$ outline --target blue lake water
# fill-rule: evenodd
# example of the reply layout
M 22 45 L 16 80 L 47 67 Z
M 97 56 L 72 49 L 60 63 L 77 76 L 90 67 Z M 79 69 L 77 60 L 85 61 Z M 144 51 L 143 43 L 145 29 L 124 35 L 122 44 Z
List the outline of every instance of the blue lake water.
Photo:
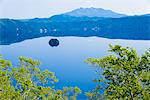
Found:
M 124 46 L 128 46 L 137 49 L 138 54 L 141 55 L 148 48 L 150 48 L 150 41 L 142 40 L 126 40 L 112 39 L 108 39 L 96 37 L 40 37 L 42 38 L 37 38 L 29 40 L 26 40 L 22 42 L 9 45 L 1 45 L 0 48 L 0 54 L 2 54 L 4 58 L 5 58 L 12 61 L 13 65 L 17 65 L 18 61 L 18 56 L 22 56 L 31 57 L 39 60 L 43 63 L 41 65 L 41 69 L 47 69 L 56 73 L 56 75 L 59 79 L 59 83 L 55 84 L 57 88 L 60 88 L 64 86 L 76 86 L 80 87 L 83 91 L 86 91 L 94 88 L 96 84 L 91 81 L 96 78 L 96 75 L 94 67 L 85 63 L 84 60 L 85 60 L 90 57 L 103 57 L 108 55 L 111 54 L 107 52 L 109 48 L 108 44 L 118 44 Z M 60 41 L 60 45 L 56 47 L 51 47 L 48 43 L 51 38 L 56 38 Z

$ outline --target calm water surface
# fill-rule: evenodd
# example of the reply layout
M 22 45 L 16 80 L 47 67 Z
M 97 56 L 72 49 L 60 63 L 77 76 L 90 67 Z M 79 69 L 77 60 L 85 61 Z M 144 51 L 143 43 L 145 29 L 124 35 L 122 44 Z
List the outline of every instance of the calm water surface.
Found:
M 96 75 L 95 70 L 92 66 L 85 63 L 84 60 L 85 60 L 89 57 L 101 57 L 105 56 L 109 54 L 107 51 L 108 51 L 109 44 L 118 44 L 124 46 L 128 46 L 137 49 L 138 54 L 141 55 L 148 48 L 150 48 L 150 41 L 130 40 L 115 40 L 96 37 L 57 37 L 60 43 L 60 45 L 56 47 L 51 47 L 48 43 L 51 38 L 56 38 L 54 37 L 41 37 L 43 38 L 38 38 L 30 40 L 27 40 L 19 43 L 15 43 L 10 45 L 1 45 L 0 48 L 0 54 L 2 54 L 4 58 L 5 58 L 12 61 L 14 65 L 17 65 L 18 61 L 18 56 L 22 56 L 31 57 L 39 60 L 42 62 L 41 67 L 42 70 L 47 69 L 56 73 L 56 75 L 59 79 L 59 83 L 55 84 L 57 88 L 60 88 L 64 86 L 76 86 L 80 87 L 83 91 L 86 91 L 91 89 L 95 87 L 95 83 L 91 81 L 96 78 Z

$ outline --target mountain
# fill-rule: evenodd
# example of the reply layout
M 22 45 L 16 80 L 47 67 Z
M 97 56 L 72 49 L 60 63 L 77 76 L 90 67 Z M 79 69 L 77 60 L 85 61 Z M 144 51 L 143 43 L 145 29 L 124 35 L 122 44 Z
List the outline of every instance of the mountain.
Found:
M 84 37 L 91 36 L 95 36 L 113 39 L 121 39 L 142 40 L 150 40 L 150 27 L 149 29 L 150 22 L 150 18 L 149 14 L 144 15 L 132 16 L 128 16 L 121 14 L 119 14 L 109 10 L 105 10 L 100 8 L 78 8 L 80 9 L 73 10 L 73 11 L 58 15 L 53 16 L 49 18 L 38 18 L 22 20 L 6 19 L 0 19 L 0 44 L 5 45 L 6 45 L 22 41 L 28 39 L 29 39 L 46 36 L 80 36 Z
M 53 22 L 75 22 L 88 21 L 97 21 L 105 18 L 101 17 L 88 17 L 86 16 L 82 17 L 78 17 L 66 15 L 62 14 L 63 15 L 57 15 L 50 17 L 50 20 Z
M 62 21 L 58 22 L 56 21 L 52 21 L 48 18 L 39 19 L 21 20 L 4 19 L 0 19 L 0 34 L 1 38 L 0 40 L 0 44 L 6 45 L 22 41 L 28 39 L 29 39 L 46 36 L 79 36 L 84 37 L 91 36 L 95 36 L 113 39 L 122 39 L 141 40 L 150 40 L 150 27 L 149 29 L 150 21 L 149 22 L 150 17 L 148 16 L 127 16 L 129 17 L 113 18 L 103 18 L 93 22 L 94 18 L 88 19 L 88 21 Z M 72 16 L 71 19 L 69 20 L 72 20 Z
M 96 21 L 106 18 L 117 18 L 126 17 L 127 15 L 117 13 L 110 10 L 106 10 L 101 8 L 78 8 L 80 9 L 76 9 L 74 10 L 63 14 L 55 15 L 51 17 L 50 18 L 51 21 L 60 22 L 66 22 L 70 21 L 68 22 L 79 21 Z
M 150 14 L 144 14 L 146 15 L 142 15 L 145 16 L 150 16 Z
M 110 10 L 106 10 L 101 8 L 78 8 L 80 9 L 76 9 L 72 11 L 65 13 L 62 15 L 67 15 L 77 17 L 86 17 L 84 16 L 89 17 L 97 17 L 112 18 L 116 18 L 125 17 L 126 15 L 125 14 L 121 14 L 114 12 Z

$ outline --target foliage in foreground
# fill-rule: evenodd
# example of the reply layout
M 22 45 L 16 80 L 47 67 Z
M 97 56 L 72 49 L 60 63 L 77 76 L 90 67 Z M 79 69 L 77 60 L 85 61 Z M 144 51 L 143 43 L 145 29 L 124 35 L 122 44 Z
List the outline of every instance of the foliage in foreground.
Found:
M 96 66 L 96 67 L 100 68 L 104 70 L 102 74 L 104 77 L 104 79 L 97 79 L 96 82 L 100 82 L 107 83 L 104 94 L 104 98 L 102 99 L 111 100 L 149 100 L 150 98 L 150 49 L 144 53 L 141 57 L 139 56 L 138 55 L 134 49 L 127 47 L 125 48 L 118 45 L 112 46 L 111 44 L 110 47 L 110 52 L 115 53 L 112 55 L 110 55 L 103 58 L 90 58 L 86 60 L 86 62 Z M 88 92 L 85 94 L 92 100 L 99 100 L 100 98 L 101 97 L 99 92 L 97 91 L 101 89 L 102 88 L 98 86 L 94 91 Z
M 19 59 L 20 63 L 17 67 L 13 67 L 10 61 L 6 60 L 1 57 L 0 58 L 0 99 L 3 100 L 66 100 L 70 99 L 72 100 L 76 100 L 77 96 L 81 93 L 81 90 L 77 87 L 65 87 L 61 90 L 57 90 L 54 88 L 54 84 L 59 81 L 58 80 L 53 72 L 51 72 L 47 70 L 43 71 L 38 68 L 38 67 L 40 64 L 40 62 L 36 60 L 33 60 L 29 58 L 21 57 Z M 51 84 L 50 85 L 50 86 L 47 85 Z
M 102 99 L 111 100 L 149 100 L 150 94 L 150 50 L 146 51 L 140 58 L 136 52 L 136 50 L 127 47 L 125 48 L 118 45 L 114 46 L 110 46 L 110 50 L 109 51 L 114 53 L 114 55 L 110 55 L 103 58 L 90 58 L 86 60 L 86 62 L 95 65 L 97 69 L 98 68 L 103 69 L 103 71 L 102 75 L 104 76 L 103 79 L 100 78 L 93 81 L 105 84 L 106 88 L 99 85 L 93 90 L 91 92 L 87 92 L 86 94 L 89 98 L 91 100 L 98 100 Z M 78 95 L 82 92 L 81 91 L 78 87 L 65 87 L 61 90 L 59 90 L 55 89 L 55 83 L 59 81 L 58 80 L 53 72 L 51 72 L 47 70 L 43 71 L 38 68 L 40 64 L 40 62 L 39 61 L 30 59 L 31 58 L 21 57 L 19 58 L 20 64 L 16 67 L 12 66 L 11 62 L 0 57 L 0 99 L 3 100 L 69 100 L 76 100 Z M 105 90 L 103 95 L 99 94 L 101 89 Z M 97 73 L 101 75 L 101 72 L 97 71 L 99 72 Z

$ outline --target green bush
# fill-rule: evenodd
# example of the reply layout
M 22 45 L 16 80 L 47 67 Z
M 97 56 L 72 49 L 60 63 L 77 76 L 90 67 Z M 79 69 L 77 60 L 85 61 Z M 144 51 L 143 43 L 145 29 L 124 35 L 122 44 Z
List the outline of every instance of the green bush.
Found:
M 102 74 L 100 73 L 98 73 L 104 76 L 104 79 L 97 79 L 96 82 L 105 82 L 107 87 L 105 88 L 104 95 L 103 99 L 112 100 L 149 100 L 150 98 L 150 49 L 144 53 L 141 57 L 139 56 L 138 55 L 134 49 L 127 47 L 125 48 L 121 46 L 117 45 L 114 46 L 110 45 L 110 49 L 109 52 L 115 53 L 112 55 L 110 55 L 103 58 L 90 58 L 85 61 L 88 63 L 94 65 L 99 68 L 99 67 L 104 70 Z M 102 89 L 99 86 L 95 89 L 96 91 L 87 92 L 86 94 L 89 98 L 90 99 L 95 100 L 100 98 L 101 97 L 99 92 L 97 91 Z
M 66 100 L 70 99 L 72 100 L 76 100 L 79 93 L 80 95 L 81 91 L 78 87 L 65 87 L 61 90 L 56 90 L 54 86 L 55 83 L 59 81 L 58 80 L 55 75 L 56 74 L 47 70 L 43 71 L 38 68 L 38 67 L 40 64 L 41 63 L 37 60 L 34 60 L 30 58 L 23 57 L 19 57 L 19 61 L 20 61 L 19 65 L 17 67 L 13 67 L 10 61 L 6 60 L 1 57 L 0 58 L 0 100 Z M 48 84 L 51 83 L 50 86 L 46 86 L 46 84 Z

